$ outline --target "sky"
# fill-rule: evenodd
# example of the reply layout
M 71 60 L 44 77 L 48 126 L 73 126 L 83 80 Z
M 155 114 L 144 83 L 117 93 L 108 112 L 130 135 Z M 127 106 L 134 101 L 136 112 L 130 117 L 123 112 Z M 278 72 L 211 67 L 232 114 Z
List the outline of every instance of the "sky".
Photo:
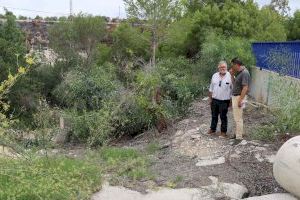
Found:
M 59 16 L 68 15 L 70 12 L 70 0 L 0 0 L 0 13 L 4 13 L 3 7 L 7 8 L 11 11 L 18 16 L 19 15 L 34 17 L 37 15 L 45 17 L 46 16 Z M 77 13 L 81 12 L 96 15 L 125 18 L 126 16 L 123 0 L 73 0 L 73 13 Z M 300 9 L 300 0 L 290 0 L 291 13 L 293 13 L 296 9 Z M 268 4 L 271 0 L 254 0 L 261 6 Z

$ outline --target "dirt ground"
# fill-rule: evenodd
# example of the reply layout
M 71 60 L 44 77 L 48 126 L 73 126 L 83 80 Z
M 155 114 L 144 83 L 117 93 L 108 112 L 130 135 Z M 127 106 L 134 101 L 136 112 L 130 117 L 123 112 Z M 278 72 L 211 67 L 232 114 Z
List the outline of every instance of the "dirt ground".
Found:
M 142 192 L 144 192 L 148 189 L 152 189 L 158 186 L 169 186 L 171 181 L 173 187 L 178 188 L 195 188 L 211 184 L 209 176 L 214 176 L 223 182 L 242 184 L 249 190 L 249 196 L 257 196 L 274 193 L 285 192 L 275 181 L 272 174 L 272 161 L 279 147 L 279 144 L 268 144 L 257 141 L 251 141 L 249 135 L 253 128 L 274 120 L 272 116 L 262 107 L 258 107 L 251 100 L 244 112 L 245 139 L 240 145 L 232 145 L 233 141 L 229 139 L 224 139 L 217 136 L 211 136 L 206 134 L 209 128 L 210 122 L 210 111 L 207 101 L 201 99 L 194 102 L 185 118 L 170 125 L 168 129 L 162 133 L 158 133 L 155 131 L 149 131 L 135 138 L 118 143 L 117 146 L 130 147 L 143 150 L 151 143 L 155 143 L 159 145 L 159 149 L 151 158 L 151 170 L 155 175 L 154 180 L 146 180 L 135 182 L 124 180 L 118 184 L 125 187 Z M 228 112 L 229 121 L 228 134 L 232 133 L 234 129 L 231 110 Z M 211 161 L 218 160 L 222 162 L 219 164 L 205 166 L 198 164 L 205 160 Z

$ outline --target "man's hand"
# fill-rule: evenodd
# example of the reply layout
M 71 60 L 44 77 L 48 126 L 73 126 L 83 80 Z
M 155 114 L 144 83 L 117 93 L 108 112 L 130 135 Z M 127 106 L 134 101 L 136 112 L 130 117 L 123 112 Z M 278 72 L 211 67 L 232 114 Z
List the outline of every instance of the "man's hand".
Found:
M 242 103 L 243 99 L 239 98 L 238 103 L 238 107 L 242 108 L 240 107 L 242 107 Z

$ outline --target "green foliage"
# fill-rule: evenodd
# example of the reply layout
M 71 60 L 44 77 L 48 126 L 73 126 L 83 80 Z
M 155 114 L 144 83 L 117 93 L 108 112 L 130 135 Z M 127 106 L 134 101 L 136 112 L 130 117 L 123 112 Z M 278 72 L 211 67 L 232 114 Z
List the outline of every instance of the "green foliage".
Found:
M 245 65 L 249 67 L 253 66 L 255 61 L 251 51 L 251 43 L 249 40 L 237 37 L 227 38 L 223 36 L 214 34 L 210 34 L 206 39 L 203 45 L 200 55 L 199 65 L 202 65 L 205 71 L 206 75 L 210 77 L 217 69 L 217 64 L 222 60 L 226 60 L 229 65 L 231 59 L 235 57 L 239 57 L 243 61 Z
M 300 38 L 300 10 L 297 10 L 294 14 L 294 16 L 289 18 L 287 25 L 288 35 L 288 40 L 299 40 Z
M 187 46 L 186 42 L 188 39 L 189 33 L 191 32 L 194 25 L 193 19 L 191 17 L 187 16 L 187 17 L 181 19 L 177 21 L 176 21 L 169 26 L 166 32 L 166 35 L 164 40 L 160 46 L 160 53 L 159 57 L 175 57 L 179 55 L 183 55 L 186 56 Z
M 54 199 L 71 200 L 80 199 L 89 199 L 91 194 L 99 188 L 101 183 L 101 169 L 99 165 L 92 164 L 84 160 L 80 160 L 61 157 L 55 157 L 53 158 L 35 158 L 31 160 L 19 159 L 10 159 L 0 158 L 0 164 L 1 168 L 0 177 L 0 198 L 3 199 L 27 200 Z
M 85 58 L 90 62 L 92 58 L 93 53 L 97 46 L 103 39 L 106 34 L 106 25 L 104 19 L 101 17 L 94 17 L 90 15 L 79 14 L 71 19 L 73 21 L 63 20 L 51 27 L 49 31 L 49 38 L 51 42 L 50 44 L 51 48 L 55 50 L 55 52 L 65 59 L 72 55 L 76 54 L 78 57 L 78 53 L 83 53 Z
M 1 68 L 0 77 L 0 81 L 2 81 L 6 79 L 9 74 L 15 75 L 17 72 L 18 67 L 24 65 L 25 61 L 24 57 L 26 52 L 26 49 L 24 41 L 24 35 L 21 31 L 17 26 L 15 21 L 16 19 L 14 15 L 12 15 L 7 12 L 5 16 L 6 21 L 2 25 L 0 21 L 0 64 Z
M 300 85 L 297 81 L 287 77 L 278 75 L 274 75 L 270 77 L 269 90 L 272 95 L 270 101 L 272 104 L 272 110 L 274 114 L 275 119 L 272 123 L 259 127 L 254 130 L 253 137 L 257 139 L 269 140 L 273 140 L 278 139 L 278 136 L 282 136 L 288 134 L 299 134 L 300 128 L 299 119 L 300 121 Z
M 139 19 L 144 20 L 143 23 L 147 25 L 144 27 L 151 32 L 151 41 L 152 55 L 151 53 L 152 59 L 151 66 L 155 66 L 156 62 L 156 50 L 162 40 L 165 33 L 166 29 L 170 23 L 181 15 L 181 5 L 179 0 L 158 0 L 154 1 L 142 0 L 124 0 L 125 5 L 128 17 L 134 19 Z
M 284 26 L 284 21 L 283 17 L 279 15 L 279 14 L 268 7 L 263 7 L 260 11 L 258 16 L 257 17 L 256 21 L 259 22 L 255 26 L 256 33 L 254 34 L 253 39 L 255 39 L 259 41 L 285 41 L 287 38 L 287 31 Z
M 157 141 L 156 141 L 149 143 L 146 148 L 146 152 L 149 154 L 154 154 L 158 151 L 160 150 L 160 146 Z
M 113 181 L 115 181 L 123 177 L 127 177 L 133 180 L 139 180 L 147 178 L 152 178 L 152 176 L 148 169 L 149 163 L 149 162 L 145 155 L 144 155 L 140 153 L 136 151 L 138 150 L 127 148 L 129 149 L 121 148 L 105 148 L 101 150 L 100 154 L 103 159 L 105 162 L 106 169 L 105 170 L 116 172 L 116 174 L 112 177 Z
M 192 16 L 193 25 L 186 41 L 186 51 L 188 56 L 191 57 L 197 54 L 201 48 L 207 34 L 212 32 L 217 34 L 221 34 L 227 37 L 239 37 L 264 41 L 282 41 L 286 40 L 286 31 L 284 27 L 284 18 L 274 11 L 267 7 L 259 9 L 258 5 L 251 0 L 248 0 L 242 3 L 227 0 L 221 7 L 216 4 L 208 4 L 195 12 Z
M 204 91 L 207 84 L 208 78 L 204 72 L 205 68 L 197 64 L 194 64 L 190 61 L 181 57 L 176 59 L 172 58 L 161 61 L 158 65 L 158 70 L 162 77 L 162 88 L 166 96 L 169 97 L 175 107 L 171 110 L 176 113 L 185 113 L 187 107 L 192 100 L 198 96 L 203 94 Z
M 300 85 L 295 81 L 289 81 L 284 77 L 272 77 L 270 85 L 270 89 L 274 95 L 272 101 L 275 107 L 278 107 L 279 111 L 277 115 L 277 120 L 276 124 L 280 131 L 285 131 L 296 132 L 300 131 L 300 126 L 299 122 L 300 118 Z
M 56 101 L 60 103 L 60 105 L 70 108 L 75 108 L 81 110 L 89 109 L 88 110 L 101 108 L 102 100 L 106 98 L 114 91 L 118 89 L 119 85 L 117 80 L 115 71 L 114 66 L 109 63 L 104 64 L 106 65 L 100 66 L 95 65 L 88 70 L 84 71 L 77 69 L 72 70 L 66 74 L 63 81 L 54 89 L 53 93 L 56 98 Z
M 131 60 L 135 58 L 142 58 L 146 60 L 148 60 L 150 56 L 149 49 L 150 51 L 150 33 L 146 31 L 144 31 L 140 28 L 135 28 L 130 25 L 126 23 L 122 23 L 113 33 L 113 42 L 114 40 L 113 47 L 113 56 L 117 61 L 118 62 L 123 62 L 127 60 Z

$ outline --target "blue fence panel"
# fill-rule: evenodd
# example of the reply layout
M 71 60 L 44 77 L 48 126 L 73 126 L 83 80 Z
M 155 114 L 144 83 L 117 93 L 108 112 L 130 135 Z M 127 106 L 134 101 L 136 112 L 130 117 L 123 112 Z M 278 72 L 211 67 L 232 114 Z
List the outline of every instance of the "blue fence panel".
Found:
M 256 43 L 252 43 L 252 49 L 254 54 L 256 58 L 256 64 L 258 67 L 272 71 L 278 72 L 278 73 L 290 76 L 297 78 L 300 78 L 300 41 L 293 42 L 270 42 Z

